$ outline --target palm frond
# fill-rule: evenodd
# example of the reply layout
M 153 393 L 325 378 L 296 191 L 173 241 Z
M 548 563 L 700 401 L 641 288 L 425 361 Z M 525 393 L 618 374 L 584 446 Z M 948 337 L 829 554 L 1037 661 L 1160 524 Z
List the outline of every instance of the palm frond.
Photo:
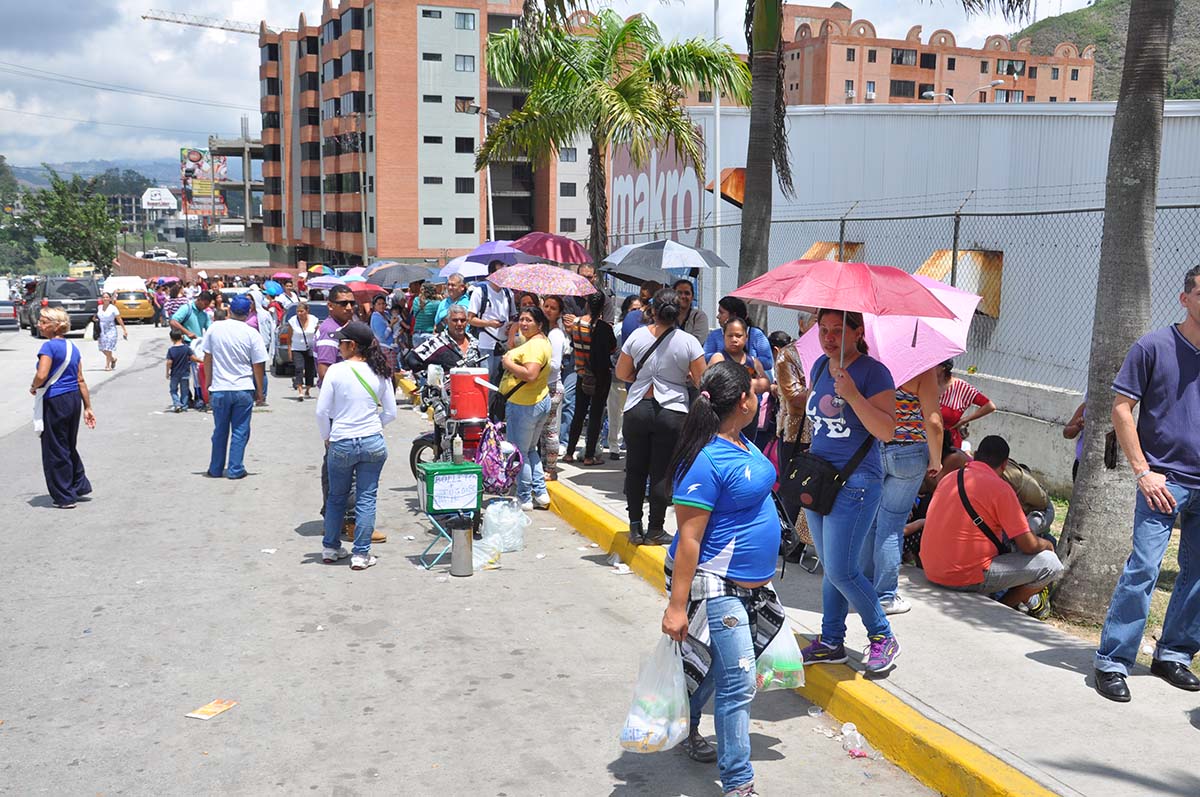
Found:
M 748 106 L 750 101 L 751 74 L 747 65 L 739 59 L 728 45 L 698 38 L 694 38 L 655 48 L 646 54 L 645 61 L 652 78 L 657 82 L 686 89 L 699 85 L 722 91 L 740 104 Z
M 514 111 L 492 126 L 487 136 L 476 153 L 475 167 L 478 171 L 492 164 L 510 161 L 519 156 L 527 156 L 534 160 L 555 155 L 561 142 L 568 142 L 586 129 L 578 120 L 561 114 L 544 112 L 535 106 L 526 105 L 523 109 Z
M 1019 21 L 1028 18 L 1031 4 L 1029 0 L 958 0 L 968 15 L 973 14 L 984 14 L 998 11 L 1006 21 Z

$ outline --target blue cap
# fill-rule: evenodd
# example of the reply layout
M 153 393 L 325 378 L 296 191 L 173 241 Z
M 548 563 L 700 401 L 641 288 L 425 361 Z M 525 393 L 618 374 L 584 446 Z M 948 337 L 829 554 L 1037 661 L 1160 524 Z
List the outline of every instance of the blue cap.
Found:
M 245 294 L 241 294 L 232 298 L 230 302 L 230 312 L 235 315 L 244 316 L 249 314 L 253 306 L 251 298 Z

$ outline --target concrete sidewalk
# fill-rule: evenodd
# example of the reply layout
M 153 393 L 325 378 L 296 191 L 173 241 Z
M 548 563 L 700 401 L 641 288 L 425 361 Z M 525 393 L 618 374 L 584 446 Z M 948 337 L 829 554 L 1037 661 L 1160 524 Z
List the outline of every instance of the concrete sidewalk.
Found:
M 901 591 L 913 606 L 912 612 L 890 618 L 903 649 L 897 668 L 884 679 L 863 678 L 861 664 L 809 667 L 809 684 L 802 693 L 840 718 L 855 721 L 873 745 L 927 784 L 947 794 L 1033 794 L 1044 790 L 1066 795 L 1200 795 L 1200 776 L 1188 762 L 1200 728 L 1200 695 L 1181 692 L 1140 667 L 1129 680 L 1134 702 L 1122 706 L 1102 699 L 1092 690 L 1092 645 L 981 596 L 949 592 L 930 585 L 919 569 L 904 567 L 901 574 Z M 607 462 L 589 469 L 563 465 L 554 492 L 556 510 L 587 534 L 605 539 L 642 576 L 662 589 L 661 561 L 666 548 L 629 546 L 622 488 L 622 462 Z M 810 637 L 820 631 L 821 578 L 792 565 L 776 586 L 797 631 Z M 846 645 L 853 651 L 868 645 L 862 624 L 851 617 Z

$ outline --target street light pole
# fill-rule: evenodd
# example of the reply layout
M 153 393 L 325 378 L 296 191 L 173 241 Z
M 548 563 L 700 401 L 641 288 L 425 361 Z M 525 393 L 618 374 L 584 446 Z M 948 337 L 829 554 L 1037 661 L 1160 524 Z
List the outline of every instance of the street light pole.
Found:
M 720 122 L 721 94 L 719 84 L 711 87 L 713 91 L 713 153 L 714 175 L 713 238 L 713 251 L 720 257 L 721 231 L 720 223 L 722 199 L 722 190 Z M 720 42 L 719 11 L 719 0 L 713 0 L 713 21 L 714 41 Z M 714 293 L 715 297 L 722 296 L 720 269 L 712 269 Z

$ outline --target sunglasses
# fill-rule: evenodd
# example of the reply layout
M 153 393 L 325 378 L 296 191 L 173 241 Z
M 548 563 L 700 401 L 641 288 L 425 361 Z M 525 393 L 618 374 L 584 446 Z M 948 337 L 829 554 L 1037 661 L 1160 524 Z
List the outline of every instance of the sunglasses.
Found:
M 331 301 L 330 304 L 342 306 L 352 306 L 356 304 L 356 300 L 350 299 L 352 300 Z

